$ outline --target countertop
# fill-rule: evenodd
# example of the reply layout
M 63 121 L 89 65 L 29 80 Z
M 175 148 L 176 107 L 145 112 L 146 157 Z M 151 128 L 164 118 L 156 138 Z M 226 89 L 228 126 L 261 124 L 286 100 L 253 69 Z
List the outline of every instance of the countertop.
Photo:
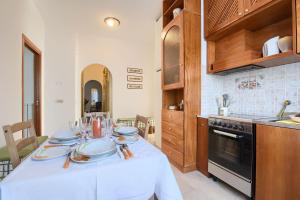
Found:
M 253 123 L 258 124 L 271 126 L 285 128 L 295 129 L 300 130 L 300 125 L 293 124 L 289 124 L 278 122 L 275 121 L 280 119 L 276 118 L 277 117 L 269 117 L 271 118 L 267 118 L 256 120 L 254 120 Z M 196 116 L 199 118 L 203 118 L 207 119 L 211 116 L 215 116 L 213 115 L 206 115 L 200 114 Z
M 196 116 L 198 117 L 196 118 L 203 118 L 208 119 L 210 115 L 205 115 L 201 114 Z
M 296 129 L 300 130 L 300 125 L 293 124 L 289 124 L 278 122 L 275 121 L 279 119 L 277 118 L 268 118 L 266 119 L 254 120 L 253 122 L 256 124 L 258 124 L 272 126 L 284 128 Z

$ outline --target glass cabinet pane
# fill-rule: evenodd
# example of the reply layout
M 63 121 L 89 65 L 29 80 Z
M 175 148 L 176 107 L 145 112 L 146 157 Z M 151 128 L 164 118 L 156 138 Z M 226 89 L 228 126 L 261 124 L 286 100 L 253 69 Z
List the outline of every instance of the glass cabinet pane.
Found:
M 174 27 L 170 28 L 165 37 L 163 43 L 163 51 L 164 69 L 164 85 L 172 84 L 174 83 L 178 83 L 180 80 L 180 28 L 177 26 L 172 26 Z

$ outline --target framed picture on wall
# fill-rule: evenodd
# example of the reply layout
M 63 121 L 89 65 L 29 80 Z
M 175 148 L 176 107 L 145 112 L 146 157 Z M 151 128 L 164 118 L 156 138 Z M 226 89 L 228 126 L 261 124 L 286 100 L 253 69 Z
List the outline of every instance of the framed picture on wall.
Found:
M 137 68 L 129 68 L 128 66 L 127 71 L 127 73 L 132 73 L 139 74 L 143 74 L 143 69 Z
M 130 82 L 143 82 L 143 76 L 128 75 L 127 77 L 127 81 Z
M 143 85 L 141 84 L 127 84 L 127 89 L 143 89 Z

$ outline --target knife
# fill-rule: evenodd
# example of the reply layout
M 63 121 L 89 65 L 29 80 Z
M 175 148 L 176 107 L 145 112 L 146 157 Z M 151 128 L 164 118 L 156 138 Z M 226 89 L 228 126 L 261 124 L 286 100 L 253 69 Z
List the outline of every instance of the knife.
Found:
M 127 160 L 129 159 L 129 156 L 125 149 L 121 146 L 120 145 L 120 150 L 123 154 L 126 161 Z
M 63 167 L 65 169 L 69 168 L 70 162 L 70 157 L 72 152 L 69 152 L 66 159 L 64 164 Z

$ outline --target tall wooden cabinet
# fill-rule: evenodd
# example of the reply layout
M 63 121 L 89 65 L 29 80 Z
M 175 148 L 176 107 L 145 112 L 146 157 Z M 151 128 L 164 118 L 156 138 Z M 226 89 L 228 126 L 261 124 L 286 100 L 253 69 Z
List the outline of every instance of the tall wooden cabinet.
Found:
M 197 117 L 200 112 L 200 22 L 200 0 L 163 0 L 163 24 L 164 28 L 162 34 L 162 88 L 163 92 L 162 111 L 162 150 L 168 157 L 172 164 L 184 172 L 191 171 L 196 169 Z M 182 9 L 180 15 L 173 19 L 172 10 L 178 7 Z M 171 105 L 177 106 L 176 110 L 168 110 Z M 183 101 L 183 108 L 180 110 L 178 105 Z

